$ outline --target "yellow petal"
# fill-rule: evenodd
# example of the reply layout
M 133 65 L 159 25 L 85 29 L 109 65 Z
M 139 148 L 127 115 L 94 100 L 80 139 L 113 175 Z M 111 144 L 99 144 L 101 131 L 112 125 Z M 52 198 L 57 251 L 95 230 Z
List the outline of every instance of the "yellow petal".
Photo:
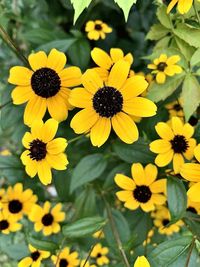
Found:
M 38 162 L 38 176 L 41 182 L 45 185 L 46 185 L 50 184 L 52 179 L 52 175 L 50 167 L 47 161 L 45 160 L 43 160 Z
M 52 140 L 55 136 L 58 129 L 58 122 L 54 119 L 48 119 L 44 124 L 42 128 L 41 137 L 44 142 L 47 143 Z
M 171 148 L 171 143 L 169 141 L 161 139 L 157 139 L 159 140 L 156 140 L 150 143 L 150 150 L 155 153 L 163 153 L 168 152 Z
M 97 90 L 103 87 L 104 85 L 103 86 L 103 81 L 99 76 L 95 70 L 91 69 L 87 70 L 82 76 L 82 83 L 83 85 L 90 93 L 95 94 Z
M 61 154 L 52 155 L 48 154 L 46 155 L 46 159 L 49 164 L 51 167 L 52 168 L 58 170 L 64 170 L 68 167 L 66 167 L 68 163 L 67 156 L 63 153 L 59 153 Z
M 145 256 L 138 256 L 134 264 L 134 267 L 150 267 L 150 265 L 148 261 Z
M 166 201 L 166 197 L 164 195 L 160 194 L 153 194 L 151 198 L 151 199 L 153 202 L 154 203 L 157 205 L 163 205 Z
M 134 210 L 138 208 L 139 207 L 139 203 L 134 199 L 133 198 L 127 201 L 126 202 L 124 205 L 125 207 L 131 210 Z
M 166 179 L 160 179 L 154 182 L 154 183 L 150 185 L 150 189 L 152 193 L 165 193 L 166 191 Z
M 117 196 L 119 200 L 125 202 L 129 200 L 133 199 L 133 192 L 132 191 L 124 190 L 122 191 L 120 191 L 116 193 Z
M 172 117 L 171 124 L 172 122 L 172 129 L 175 135 L 181 135 L 185 134 L 183 132 L 183 123 L 179 117 Z
M 160 122 L 155 126 L 155 128 L 157 132 L 160 137 L 169 141 L 173 139 L 174 137 L 174 135 L 171 129 L 167 124 L 168 123 Z
M 123 106 L 123 111 L 127 113 L 135 116 L 144 117 L 149 117 L 155 115 L 157 110 L 157 106 L 150 100 L 145 98 L 140 97 L 137 97 L 124 101 Z
M 111 48 L 110 50 L 110 54 L 113 62 L 115 63 L 120 60 L 123 59 L 124 55 L 123 51 L 121 49 L 117 48 Z
M 114 66 L 112 68 L 108 78 L 108 86 L 113 87 L 117 89 L 120 89 L 124 84 L 128 76 L 130 68 L 130 64 L 128 62 L 121 60 L 114 64 Z
M 185 164 L 181 167 L 181 168 L 180 172 L 181 176 L 185 178 L 187 180 L 196 182 L 200 182 L 200 164 L 192 163 L 187 163 Z
M 168 152 L 157 155 L 156 159 L 155 160 L 156 165 L 160 167 L 163 167 L 167 165 L 172 161 L 173 155 L 173 150 L 172 150 L 168 151 Z
M 146 81 L 144 77 L 138 75 L 134 75 L 134 76 L 128 79 L 127 80 L 124 85 L 120 90 L 123 95 L 123 99 L 126 100 L 128 100 L 139 95 L 144 92 L 147 88 L 148 87 L 148 83 Z
M 32 123 L 31 128 L 31 133 L 34 139 L 41 139 L 42 133 L 42 129 L 44 124 L 42 120 L 36 120 Z
M 145 175 L 145 184 L 148 185 L 152 184 L 156 179 L 157 177 L 158 171 L 156 166 L 152 164 L 148 164 L 144 169 Z
M 10 74 L 8 80 L 9 83 L 16 85 L 27 86 L 31 84 L 31 78 L 33 73 L 34 72 L 29 69 L 25 67 L 19 66 L 15 66 L 10 69 Z
M 138 130 L 136 125 L 130 117 L 126 114 L 122 112 L 116 114 L 111 120 L 113 128 L 115 132 L 121 140 L 125 142 L 126 143 L 130 144 L 138 140 L 139 135 Z
M 185 158 L 189 160 L 191 160 L 193 158 L 194 154 L 194 150 L 196 146 L 196 140 L 192 138 L 191 137 L 188 141 L 188 147 L 186 151 L 186 152 L 183 153 Z
M 26 102 L 31 99 L 34 95 L 34 93 L 31 87 L 29 86 L 18 86 L 12 91 L 11 96 L 13 100 L 13 103 L 17 105 L 22 104 Z
M 59 51 L 55 48 L 51 50 L 48 56 L 47 63 L 47 67 L 48 67 L 54 70 L 58 73 L 63 69 L 66 63 L 66 57 L 64 53 Z
M 129 191 L 132 190 L 134 190 L 135 186 L 135 184 L 133 180 L 133 179 L 130 178 L 122 174 L 117 174 L 114 179 L 116 184 L 121 188 Z
M 199 195 L 200 189 L 200 182 L 197 183 L 190 188 L 187 192 L 188 197 L 192 200 L 190 201 L 199 202 L 200 202 L 200 193 Z
M 41 51 L 40 51 L 36 53 L 31 53 L 33 54 L 29 55 L 28 60 L 31 67 L 34 71 L 35 71 L 41 68 L 46 67 L 47 60 L 47 56 L 45 52 Z
M 27 257 L 23 259 L 18 263 L 18 267 L 27 267 L 31 266 L 31 265 L 33 261 L 31 257 Z
M 168 6 L 167 11 L 168 14 L 173 8 L 179 0 L 172 0 Z
M 166 76 L 164 72 L 158 72 L 156 76 L 156 80 L 158 84 L 162 84 L 165 83 L 166 79 Z
M 99 147 L 105 143 L 108 138 L 110 134 L 111 128 L 111 123 L 110 118 L 100 117 L 95 124 L 91 129 L 90 136 L 91 141 L 93 145 L 93 146 L 97 146 Z
M 57 138 L 47 143 L 47 152 L 50 154 L 57 154 L 63 152 L 67 146 L 67 140 L 64 138 Z
M 188 12 L 192 6 L 193 0 L 179 0 L 178 3 L 178 7 L 177 7 L 179 12 L 182 14 L 184 14 Z
M 110 69 L 112 65 L 112 61 L 108 54 L 106 52 L 99 48 L 95 47 L 91 52 L 91 56 L 94 62 L 100 67 L 108 70 Z
M 73 87 L 81 84 L 81 78 L 82 74 L 80 68 L 72 66 L 73 67 L 70 67 L 66 68 L 59 73 L 59 76 L 61 80 L 61 86 L 66 87 Z
M 83 108 L 92 107 L 92 99 L 93 95 L 83 88 L 76 88 L 72 90 L 70 94 L 69 99 L 70 104 L 76 107 Z
M 194 150 L 194 154 L 197 160 L 200 162 L 200 143 Z
M 25 148 L 29 149 L 30 148 L 30 144 L 33 140 L 33 137 L 31 133 L 30 132 L 26 132 L 23 137 L 22 139 L 22 143 Z
M 133 165 L 132 163 L 131 170 L 132 176 L 137 186 L 138 185 L 144 185 L 145 183 L 145 174 L 143 166 L 139 163 L 134 163 Z
M 99 116 L 93 109 L 88 108 L 80 111 L 75 115 L 71 121 L 70 125 L 71 127 L 75 132 L 75 133 L 79 134 L 87 132 L 96 122 L 98 120 Z
M 66 119 L 68 115 L 68 111 L 67 106 L 64 99 L 58 94 L 53 97 L 48 98 L 47 101 L 48 110 L 52 118 L 53 118 L 59 122 L 66 120 Z
M 168 58 L 166 63 L 168 64 L 166 65 L 171 65 L 176 64 L 179 60 L 180 62 L 180 58 L 181 59 L 179 55 L 175 55 L 173 56 L 172 56 Z

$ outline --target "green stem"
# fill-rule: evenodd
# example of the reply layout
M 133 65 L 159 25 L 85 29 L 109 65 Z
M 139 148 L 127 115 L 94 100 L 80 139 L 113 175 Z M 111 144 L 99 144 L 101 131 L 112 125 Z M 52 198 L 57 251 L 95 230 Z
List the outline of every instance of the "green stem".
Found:
M 68 144 L 72 143 L 80 139 L 84 136 L 86 136 L 84 134 L 79 136 L 78 136 L 74 138 L 68 140 Z
M 196 2 L 194 0 L 193 6 L 195 13 L 196 14 L 199 25 L 200 25 L 200 17 L 196 6 Z
M 1 105 L 0 104 L 0 109 L 4 108 L 5 106 L 13 102 L 11 101 L 13 100 L 9 100 L 9 101 Z
M 0 35 L 2 39 L 9 47 L 17 56 L 26 66 L 29 66 L 29 63 L 25 56 L 22 54 L 20 50 L 13 41 L 2 26 L 0 24 Z
M 189 267 L 190 260 L 192 253 L 195 243 L 195 238 L 193 238 L 192 243 L 191 243 L 188 255 L 186 262 L 185 267 Z
M 125 251 L 124 251 L 120 237 L 114 221 L 112 213 L 111 208 L 104 195 L 101 192 L 101 195 L 104 201 L 107 213 L 111 228 L 112 231 L 120 253 L 123 261 L 124 261 L 124 266 L 129 267 L 130 267 L 130 265 L 127 258 Z

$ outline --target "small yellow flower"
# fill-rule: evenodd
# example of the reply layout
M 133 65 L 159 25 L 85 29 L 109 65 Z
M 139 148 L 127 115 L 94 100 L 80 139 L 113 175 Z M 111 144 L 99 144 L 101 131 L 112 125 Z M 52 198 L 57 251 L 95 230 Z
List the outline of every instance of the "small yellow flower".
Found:
M 145 256 L 138 256 L 135 262 L 133 267 L 150 267 L 150 265 L 148 261 Z
M 53 255 L 51 258 L 55 266 L 55 267 L 59 267 L 66 266 L 75 267 L 79 266 L 80 262 L 80 260 L 78 258 L 78 254 L 79 253 L 75 252 L 70 253 L 70 249 L 67 247 L 65 247 L 57 256 Z
M 105 23 L 100 20 L 97 20 L 93 21 L 88 21 L 86 24 L 85 30 L 87 33 L 87 35 L 88 39 L 93 40 L 105 39 L 107 33 L 111 33 L 112 32 L 112 28 L 111 28 Z
M 1 210 L 3 211 L 0 211 L 0 233 L 5 234 L 9 234 L 10 232 L 14 232 L 19 231 L 22 227 L 22 225 L 17 222 L 16 217 L 9 213 L 5 210 Z
M 11 153 L 8 149 L 4 148 L 1 148 L 0 146 L 0 155 L 3 156 L 7 156 L 11 155 Z
M 171 0 L 171 1 L 168 6 L 167 11 L 168 14 L 173 8 L 177 3 L 177 5 L 178 11 L 182 14 L 184 14 L 188 12 L 191 8 L 193 3 L 193 0 Z M 199 1 L 200 3 L 200 0 L 196 0 Z
M 48 56 L 42 50 L 36 53 L 32 53 L 28 58 L 29 63 L 32 70 L 25 67 L 19 66 L 12 67 L 10 70 L 10 74 L 8 82 L 17 86 L 12 93 L 13 104 L 19 105 L 28 102 L 25 109 L 24 118 L 24 123 L 30 126 L 34 120 L 43 118 L 47 109 L 50 113 L 51 117 L 60 122 L 66 119 L 68 115 L 68 111 L 71 107 L 68 102 L 68 98 L 70 91 L 69 87 L 80 85 L 81 73 L 79 67 L 69 67 L 64 69 L 67 60 L 65 54 L 55 49 L 52 49 Z
M 59 203 L 52 208 L 51 209 L 51 205 L 47 200 L 44 204 L 43 208 L 38 205 L 34 205 L 30 214 L 29 217 L 30 220 L 35 223 L 34 226 L 35 231 L 38 232 L 42 230 L 44 235 L 47 236 L 52 234 L 53 233 L 57 233 L 59 232 L 61 228 L 59 223 L 65 220 L 65 213 L 61 211 L 62 207 L 62 203 Z
M 91 253 L 91 258 L 95 258 L 96 262 L 98 266 L 103 266 L 101 265 L 108 264 L 110 262 L 107 256 L 107 255 L 109 252 L 108 248 L 106 247 L 101 247 L 103 246 L 99 243 L 95 245 Z
M 168 111 L 169 113 L 169 117 L 170 119 L 174 116 L 181 118 L 183 121 L 184 117 L 184 113 L 183 110 L 182 99 L 178 99 L 178 101 L 176 100 L 172 102 L 165 105 L 165 107 Z
M 48 258 L 50 256 L 50 252 L 47 251 L 39 250 L 35 248 L 31 245 L 28 246 L 31 253 L 30 256 L 24 258 L 18 263 L 18 267 L 40 267 L 41 265 L 41 261 L 44 259 Z
M 131 169 L 132 175 L 132 179 L 122 174 L 117 174 L 114 179 L 116 183 L 119 187 L 123 189 L 123 190 L 116 193 L 117 196 L 120 201 L 125 202 L 124 206 L 130 210 L 134 210 L 140 207 L 146 212 L 151 211 L 155 209 L 155 205 L 161 205 L 165 203 L 166 199 L 164 195 L 166 191 L 166 179 L 161 179 L 156 181 L 158 171 L 155 165 L 149 164 L 144 168 L 140 163 L 133 163 Z
M 58 138 L 54 139 L 58 128 L 58 122 L 53 119 L 49 119 L 44 123 L 40 120 L 33 123 L 31 128 L 31 132 L 26 132 L 22 140 L 23 145 L 26 149 L 21 156 L 22 163 L 26 166 L 25 169 L 27 174 L 32 178 L 38 173 L 38 177 L 43 184 L 46 185 L 51 183 L 52 177 L 51 168 L 59 170 L 65 170 L 68 163 L 66 155 L 64 152 L 67 145 L 67 140 L 63 138 Z
M 194 149 L 196 145 L 196 139 L 191 138 L 194 133 L 194 128 L 188 123 L 184 124 L 179 117 L 173 117 L 171 121 L 171 128 L 167 123 L 159 122 L 155 127 L 158 134 L 161 138 L 150 143 L 150 150 L 153 152 L 158 154 L 155 160 L 156 165 L 160 167 L 167 166 L 173 159 L 173 167 L 175 174 L 180 173 L 180 169 L 184 162 L 184 158 L 191 160 L 193 156 Z
M 133 62 L 133 55 L 130 53 L 124 55 L 124 53 L 121 49 L 117 48 L 111 48 L 110 50 L 110 54 L 99 48 L 95 47 L 91 52 L 91 57 L 98 67 L 92 68 L 95 69 L 101 78 L 102 80 L 106 82 L 108 79 L 109 74 L 113 65 L 120 60 L 123 60 L 127 62 L 131 65 Z
M 5 211 L 12 215 L 12 217 L 16 219 L 17 220 L 22 218 L 24 214 L 29 216 L 30 210 L 31 212 L 33 206 L 36 202 L 37 200 L 37 196 L 33 195 L 33 191 L 31 189 L 27 189 L 23 191 L 23 185 L 20 183 L 18 183 L 13 186 L 9 186 L 5 194 L 3 195 L 2 200 L 2 206 Z
M 153 63 L 152 64 L 148 64 L 148 68 L 153 70 L 151 73 L 156 75 L 156 79 L 157 83 L 161 84 L 165 83 L 166 79 L 166 76 L 174 76 L 175 74 L 179 74 L 182 72 L 182 68 L 178 65 L 175 64 L 179 61 L 180 61 L 180 57 L 177 55 L 172 56 L 168 57 L 167 56 L 166 54 L 161 54 L 159 58 L 154 59 Z
M 168 208 L 164 206 L 157 206 L 156 209 L 151 215 L 154 219 L 153 221 L 154 225 L 158 228 L 158 232 L 161 234 L 167 235 L 171 235 L 176 232 L 179 232 L 180 228 L 183 224 L 184 223 L 180 220 L 175 223 L 168 226 L 167 226 L 170 222 L 170 214 Z
M 196 202 L 200 202 L 200 193 L 199 195 L 200 189 L 200 144 L 198 144 L 198 146 L 194 149 L 194 153 L 196 160 L 197 158 L 198 163 L 185 163 L 182 167 L 180 171 L 181 176 L 185 178 L 187 180 L 195 183 L 191 185 L 191 186 L 187 192 L 187 194 L 191 201 Z
M 108 82 L 105 84 L 95 70 L 87 70 L 82 77 L 82 81 L 84 88 L 77 88 L 73 90 L 70 95 L 69 102 L 76 107 L 83 108 L 83 110 L 79 111 L 73 118 L 70 125 L 77 134 L 87 133 L 90 132 L 90 138 L 93 145 L 99 147 L 105 143 L 109 136 L 112 128 L 121 140 L 126 143 L 130 144 L 137 140 L 139 136 L 138 130 L 130 115 L 142 117 L 149 117 L 156 114 L 157 108 L 153 102 L 147 99 L 138 96 L 147 88 L 148 84 L 143 77 L 136 75 L 127 79 L 130 68 L 130 64 L 124 60 L 120 60 L 113 66 L 108 78 Z
M 98 231 L 93 234 L 94 239 L 95 238 L 104 238 L 105 236 L 103 231 L 101 230 Z

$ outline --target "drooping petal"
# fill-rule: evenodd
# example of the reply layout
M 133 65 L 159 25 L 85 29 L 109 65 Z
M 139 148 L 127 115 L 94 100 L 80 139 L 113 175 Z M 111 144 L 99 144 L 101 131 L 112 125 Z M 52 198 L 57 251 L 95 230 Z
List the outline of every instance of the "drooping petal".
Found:
M 52 118 L 53 118 L 59 122 L 66 120 L 66 119 L 68 115 L 68 111 L 66 103 L 64 99 L 58 94 L 54 96 L 47 99 L 47 104 L 48 110 Z
M 38 162 L 38 175 L 41 182 L 45 185 L 47 185 L 51 183 L 52 177 L 51 169 L 47 161 L 45 160 L 41 160 L 43 161 Z
M 156 76 L 156 80 L 158 84 L 164 84 L 166 80 L 166 76 L 164 72 L 158 72 Z
M 174 154 L 173 150 L 169 150 L 168 152 L 157 155 L 156 159 L 155 160 L 156 165 L 160 167 L 163 167 L 167 165 L 172 161 L 173 155 Z
M 97 146 L 99 147 L 105 143 L 108 138 L 110 134 L 111 128 L 111 122 L 109 118 L 101 117 L 100 117 L 95 124 L 91 129 L 90 136 L 91 141 L 93 145 L 93 146 Z

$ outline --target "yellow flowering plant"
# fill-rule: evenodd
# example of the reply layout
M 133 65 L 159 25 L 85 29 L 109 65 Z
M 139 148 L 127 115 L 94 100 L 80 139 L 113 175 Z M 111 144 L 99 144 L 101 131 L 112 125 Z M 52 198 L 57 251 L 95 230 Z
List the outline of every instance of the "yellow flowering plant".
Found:
M 145 267 L 181 266 L 194 267 L 199 266 L 200 216 L 200 60 L 200 0 L 194 0 L 103 0 L 76 0 L 40 1 L 0 1 L 1 16 L 0 21 L 0 147 L 0 267 L 7 267 Z

